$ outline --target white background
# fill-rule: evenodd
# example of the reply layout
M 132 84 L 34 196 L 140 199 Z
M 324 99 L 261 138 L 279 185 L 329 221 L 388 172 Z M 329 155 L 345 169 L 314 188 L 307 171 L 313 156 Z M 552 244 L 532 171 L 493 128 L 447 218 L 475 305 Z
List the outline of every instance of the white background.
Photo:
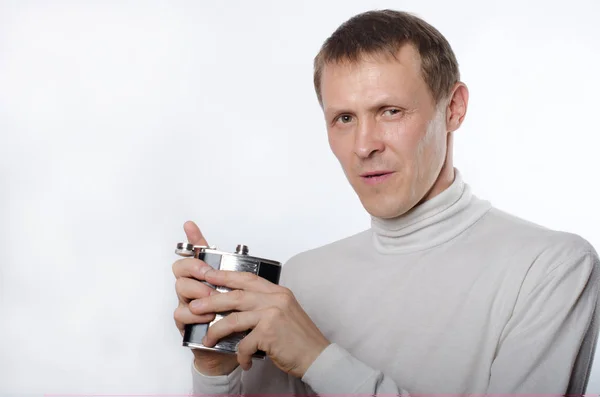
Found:
M 196 220 L 211 243 L 230 251 L 239 243 L 248 244 L 253 254 L 285 261 L 294 254 L 368 228 L 369 220 L 328 148 L 323 120 L 312 86 L 312 60 L 322 42 L 344 19 L 371 8 L 395 8 L 417 13 L 442 31 L 453 45 L 471 95 L 468 117 L 456 136 L 456 164 L 477 194 L 504 210 L 552 228 L 575 232 L 600 248 L 598 197 L 598 94 L 600 90 L 600 2 L 588 1 L 329 1 L 293 2 L 275 1 L 82 1 L 65 2 L 2 0 L 0 8 L 0 395 L 56 393 L 185 393 L 190 391 L 190 352 L 183 347 L 171 315 L 176 305 L 171 264 L 178 258 L 173 251 L 176 243 L 185 239 L 182 226 L 187 219 Z M 600 393 L 600 368 L 594 368 L 587 393 Z

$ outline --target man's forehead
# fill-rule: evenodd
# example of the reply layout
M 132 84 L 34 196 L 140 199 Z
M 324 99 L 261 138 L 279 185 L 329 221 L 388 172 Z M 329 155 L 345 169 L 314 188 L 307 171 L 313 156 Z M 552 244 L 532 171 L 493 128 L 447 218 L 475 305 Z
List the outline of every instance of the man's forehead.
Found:
M 414 53 L 409 50 L 404 52 L 398 51 L 397 58 L 389 54 L 382 54 L 365 57 L 359 60 L 347 60 L 326 64 L 323 69 L 321 80 L 321 87 L 324 110 L 361 104 L 385 102 L 386 98 L 390 100 L 401 101 L 406 104 L 415 102 L 418 90 L 425 89 L 420 70 L 420 60 L 415 60 Z
M 379 51 L 361 53 L 351 56 L 347 56 L 334 60 L 326 61 L 323 66 L 323 73 L 336 74 L 354 72 L 363 67 L 376 66 L 384 64 L 394 64 L 412 68 L 416 71 L 419 71 L 421 66 L 421 59 L 418 50 L 411 43 L 407 43 L 392 51 L 383 49 Z

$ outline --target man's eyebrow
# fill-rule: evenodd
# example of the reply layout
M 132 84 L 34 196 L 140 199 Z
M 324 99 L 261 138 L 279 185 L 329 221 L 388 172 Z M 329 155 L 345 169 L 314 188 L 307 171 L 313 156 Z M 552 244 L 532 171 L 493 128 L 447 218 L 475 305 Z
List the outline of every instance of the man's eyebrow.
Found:
M 354 113 L 348 108 L 325 107 L 324 112 L 328 115 L 334 115 L 346 113 Z
M 398 107 L 402 108 L 406 107 L 405 101 L 401 101 L 399 98 L 391 97 L 385 97 L 387 98 L 382 98 L 370 106 L 369 105 L 368 110 L 372 112 L 380 109 L 384 107 Z
M 395 97 L 382 97 L 376 101 L 367 108 L 370 112 L 376 111 L 384 107 L 396 107 L 405 108 L 409 107 L 407 101 L 403 101 L 399 98 Z M 342 107 L 325 107 L 324 112 L 328 115 L 333 115 L 347 113 L 354 113 L 350 108 Z

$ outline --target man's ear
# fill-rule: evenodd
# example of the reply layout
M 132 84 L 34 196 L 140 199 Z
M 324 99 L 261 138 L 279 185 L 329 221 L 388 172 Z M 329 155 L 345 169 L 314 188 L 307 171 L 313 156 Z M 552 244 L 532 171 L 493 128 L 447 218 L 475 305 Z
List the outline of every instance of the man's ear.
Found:
M 468 104 L 469 94 L 467 86 L 461 82 L 457 82 L 454 86 L 450 95 L 446 111 L 446 128 L 447 132 L 453 132 L 460 127 L 466 115 Z

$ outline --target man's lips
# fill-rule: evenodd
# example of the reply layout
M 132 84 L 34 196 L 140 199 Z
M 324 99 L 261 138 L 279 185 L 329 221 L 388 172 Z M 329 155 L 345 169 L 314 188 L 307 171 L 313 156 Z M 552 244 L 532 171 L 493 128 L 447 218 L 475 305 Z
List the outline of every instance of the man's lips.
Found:
M 372 185 L 378 184 L 383 182 L 389 178 L 393 173 L 393 171 L 385 170 L 379 171 L 373 171 L 367 172 L 360 174 L 361 179 L 366 183 Z
M 374 171 L 366 172 L 359 175 L 364 178 L 365 178 L 381 176 L 389 174 L 390 174 L 394 171 L 382 170 L 380 171 Z

